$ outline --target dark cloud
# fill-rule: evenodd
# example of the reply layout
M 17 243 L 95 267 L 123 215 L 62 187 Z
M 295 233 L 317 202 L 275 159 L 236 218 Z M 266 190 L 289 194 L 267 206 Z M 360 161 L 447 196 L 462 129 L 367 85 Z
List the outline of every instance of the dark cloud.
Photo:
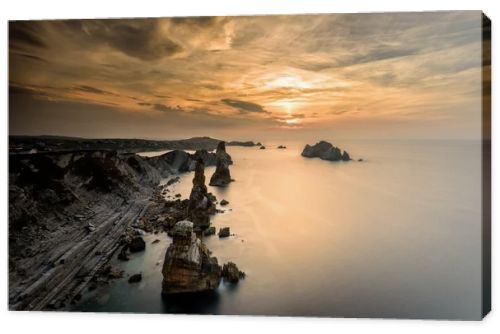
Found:
M 46 48 L 47 46 L 43 39 L 39 36 L 40 30 L 40 25 L 38 22 L 20 21 L 9 22 L 9 43 L 14 46 L 16 46 L 20 44 L 26 46 L 31 46 L 41 48 Z
M 29 54 L 26 54 L 16 53 L 13 55 L 18 56 L 32 60 L 34 60 L 40 62 L 46 63 L 47 61 L 41 57 Z
M 167 106 L 163 104 L 157 103 L 152 105 L 154 110 L 164 112 L 176 112 L 181 111 L 181 108 L 178 106 L 174 108 L 174 107 Z
M 187 25 L 192 26 L 205 27 L 203 28 L 209 27 L 217 23 L 218 19 L 217 17 L 201 16 L 203 17 L 175 17 L 170 19 L 172 23 L 180 25 Z
M 78 86 L 74 87 L 74 90 L 90 93 L 97 94 L 105 95 L 109 95 L 118 96 L 117 94 L 107 91 L 101 89 L 86 85 L 80 85 L 82 86 Z
M 232 99 L 222 99 L 221 101 L 226 104 L 243 112 L 254 112 L 259 113 L 266 112 L 264 108 L 260 105 L 255 103 L 238 100 Z
M 165 99 L 171 98 L 171 97 L 167 95 L 155 94 L 152 96 L 159 98 L 167 98 Z
M 33 90 L 25 87 L 9 85 L 9 94 L 17 94 L 32 95 L 36 94 L 36 91 Z
M 89 42 L 95 42 L 107 45 L 131 57 L 146 61 L 156 60 L 177 54 L 183 50 L 182 46 L 160 32 L 158 19 L 129 19 L 125 20 L 81 20 L 77 22 L 69 21 L 63 23 L 72 30 L 74 34 L 80 34 L 79 38 L 91 39 Z
M 219 85 L 211 84 L 203 84 L 205 85 L 201 85 L 201 87 L 212 90 L 223 90 L 223 87 Z
M 11 97 L 18 96 L 22 96 L 34 98 L 48 98 L 49 96 L 48 94 L 40 90 L 35 89 L 18 85 L 14 85 L 13 84 L 9 85 L 9 100 Z
M 329 112 L 329 114 L 336 115 L 340 115 L 344 114 L 348 112 L 348 110 L 333 110 Z

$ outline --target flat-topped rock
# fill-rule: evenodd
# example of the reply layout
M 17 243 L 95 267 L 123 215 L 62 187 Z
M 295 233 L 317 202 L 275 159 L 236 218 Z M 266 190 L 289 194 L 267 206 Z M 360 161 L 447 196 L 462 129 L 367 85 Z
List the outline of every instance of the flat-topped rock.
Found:
M 342 153 L 341 149 L 332 145 L 331 143 L 325 141 L 321 141 L 313 145 L 306 145 L 301 155 L 308 158 L 319 158 L 323 160 L 336 161 L 347 161 L 351 160 L 349 154 L 345 151 Z

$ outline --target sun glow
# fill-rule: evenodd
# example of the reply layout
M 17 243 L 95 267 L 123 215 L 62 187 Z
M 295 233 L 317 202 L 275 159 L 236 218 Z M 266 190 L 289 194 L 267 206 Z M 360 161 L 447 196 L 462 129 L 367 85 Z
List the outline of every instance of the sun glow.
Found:
M 297 108 L 298 106 L 298 102 L 292 101 L 294 100 L 285 99 L 283 100 L 278 100 L 271 103 L 270 104 L 278 108 L 281 113 L 284 112 L 289 116 L 292 116 L 294 112 Z
M 307 82 L 305 81 L 300 77 L 296 75 L 287 74 L 282 76 L 281 76 L 267 83 L 267 86 L 274 88 L 293 88 L 302 89 L 309 88 L 312 86 Z

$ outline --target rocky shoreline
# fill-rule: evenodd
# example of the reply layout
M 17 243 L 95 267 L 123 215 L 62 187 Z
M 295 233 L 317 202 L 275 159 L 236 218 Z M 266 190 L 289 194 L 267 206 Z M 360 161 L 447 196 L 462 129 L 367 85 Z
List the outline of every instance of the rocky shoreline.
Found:
M 232 262 L 220 265 L 203 242 L 204 238 L 217 234 L 220 239 L 231 235 L 230 227 L 222 227 L 218 232 L 211 224 L 211 216 L 223 211 L 228 202 L 224 199 L 220 201 L 206 189 L 205 166 L 217 166 L 208 183 L 212 186 L 227 187 L 233 180 L 229 169 L 233 162 L 224 142 L 218 141 L 215 152 L 199 149 L 192 153 L 177 149 L 155 157 L 145 157 L 132 153 L 102 150 L 80 150 L 34 153 L 9 153 L 9 310 L 51 310 L 64 308 L 79 301 L 84 293 L 123 275 L 121 271 L 109 265 L 113 255 L 120 261 L 128 261 L 138 252 L 148 251 L 143 235 L 165 233 L 174 240 L 166 252 L 162 270 L 164 284 L 158 292 L 165 296 L 187 292 L 200 292 L 216 289 L 221 281 L 236 283 L 246 275 Z M 322 140 L 314 146 L 306 145 L 302 153 L 304 157 L 335 161 L 350 161 L 350 154 Z M 179 173 L 193 171 L 193 185 L 189 198 L 184 199 L 170 191 L 172 186 L 180 180 Z M 133 284 L 142 280 L 142 273 L 131 273 L 128 283 Z M 161 180 L 167 180 L 165 184 L 159 185 Z M 283 144 L 277 149 L 286 149 Z
M 216 153 L 199 150 L 192 154 L 181 151 L 172 151 L 159 156 L 148 158 L 132 154 L 107 151 L 72 151 L 31 154 L 10 154 L 9 167 L 9 308 L 13 310 L 41 310 L 63 308 L 79 299 L 84 291 L 102 278 L 103 270 L 113 254 L 126 259 L 130 251 L 137 250 L 136 240 L 141 239 L 140 234 L 168 231 L 180 220 L 186 218 L 189 201 L 178 199 L 166 202 L 162 194 L 167 186 L 157 187 L 161 179 L 171 177 L 170 185 L 175 182 L 177 173 L 194 170 L 199 162 L 212 166 L 217 162 Z

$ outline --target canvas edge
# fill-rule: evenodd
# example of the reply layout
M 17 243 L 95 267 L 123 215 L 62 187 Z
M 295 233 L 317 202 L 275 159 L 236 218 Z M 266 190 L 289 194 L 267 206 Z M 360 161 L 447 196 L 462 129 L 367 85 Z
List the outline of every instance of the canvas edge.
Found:
M 483 12 L 481 13 L 482 19 L 482 121 L 482 273 L 482 295 L 481 318 L 484 318 L 491 310 L 491 19 Z

